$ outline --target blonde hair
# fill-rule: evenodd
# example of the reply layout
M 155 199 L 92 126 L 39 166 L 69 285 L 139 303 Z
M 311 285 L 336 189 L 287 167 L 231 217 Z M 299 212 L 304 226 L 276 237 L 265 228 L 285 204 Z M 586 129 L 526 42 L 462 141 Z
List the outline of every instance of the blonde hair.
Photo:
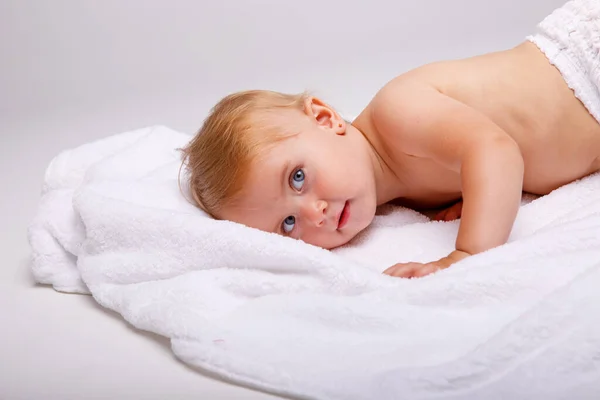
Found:
M 262 90 L 255 90 L 235 93 L 225 97 L 215 105 L 192 141 L 183 150 L 183 159 L 182 166 L 185 164 L 189 180 L 189 188 L 195 204 L 214 218 L 219 218 L 220 211 L 232 201 L 240 192 L 245 181 L 250 164 L 266 146 L 290 135 L 283 127 L 267 122 L 269 112 L 285 109 L 303 110 L 307 93 L 295 95 Z

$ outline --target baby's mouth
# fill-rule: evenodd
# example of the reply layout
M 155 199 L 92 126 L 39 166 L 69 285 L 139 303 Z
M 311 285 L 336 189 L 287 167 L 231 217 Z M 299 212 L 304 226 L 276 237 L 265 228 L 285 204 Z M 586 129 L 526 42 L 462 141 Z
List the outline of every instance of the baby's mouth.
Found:
M 339 230 L 343 228 L 347 223 L 349 219 L 350 215 L 350 210 L 349 203 L 350 202 L 346 201 L 342 210 L 339 216 L 337 229 Z

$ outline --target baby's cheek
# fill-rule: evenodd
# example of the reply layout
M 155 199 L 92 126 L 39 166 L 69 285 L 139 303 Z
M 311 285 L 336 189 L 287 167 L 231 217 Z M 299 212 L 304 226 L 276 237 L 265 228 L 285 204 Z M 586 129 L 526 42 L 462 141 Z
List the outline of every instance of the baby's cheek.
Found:
M 318 247 L 327 248 L 327 243 L 326 239 L 323 235 L 313 231 L 309 232 L 304 231 L 299 239 L 307 243 Z

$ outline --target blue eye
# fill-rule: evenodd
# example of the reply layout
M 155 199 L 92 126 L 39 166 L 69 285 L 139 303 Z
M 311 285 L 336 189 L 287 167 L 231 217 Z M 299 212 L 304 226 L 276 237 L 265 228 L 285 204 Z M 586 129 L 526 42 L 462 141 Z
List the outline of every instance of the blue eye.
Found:
M 294 189 L 298 191 L 302 189 L 304 182 L 305 178 L 305 174 L 303 170 L 302 169 L 298 169 L 292 174 L 291 179 L 291 184 Z
M 289 233 L 294 229 L 295 223 L 295 217 L 293 216 L 289 216 L 283 221 L 282 226 L 285 233 Z

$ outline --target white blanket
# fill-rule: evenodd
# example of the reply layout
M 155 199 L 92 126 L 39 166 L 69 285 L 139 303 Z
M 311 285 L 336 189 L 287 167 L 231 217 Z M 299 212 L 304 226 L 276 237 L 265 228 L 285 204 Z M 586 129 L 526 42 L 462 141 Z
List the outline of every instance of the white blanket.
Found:
M 600 391 L 600 175 L 589 177 L 522 206 L 509 244 L 468 259 L 434 275 L 412 280 L 387 277 L 380 272 L 396 262 L 433 260 L 452 250 L 458 223 L 431 222 L 421 214 L 401 208 L 384 208 L 368 230 L 348 246 L 332 252 L 228 222 L 214 221 L 187 202 L 176 185 L 180 158 L 176 150 L 191 138 L 163 127 L 153 127 L 114 136 L 59 154 L 48 167 L 39 211 L 28 232 L 33 252 L 33 272 L 37 280 L 66 292 L 90 292 L 98 303 L 119 313 L 132 325 L 170 338 L 175 355 L 186 363 L 240 384 L 294 397 L 317 399 L 593 399 Z

